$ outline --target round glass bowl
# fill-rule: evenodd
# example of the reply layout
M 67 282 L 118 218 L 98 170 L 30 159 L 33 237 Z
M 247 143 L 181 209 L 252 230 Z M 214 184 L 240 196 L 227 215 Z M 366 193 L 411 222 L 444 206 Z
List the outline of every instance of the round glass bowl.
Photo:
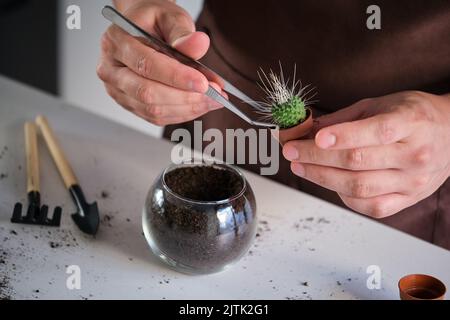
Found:
M 215 164 L 209 165 L 204 163 L 196 164 L 191 163 L 172 166 L 164 170 L 154 183 L 147 195 L 143 216 L 143 228 L 145 237 L 153 252 L 165 262 L 178 271 L 191 274 L 203 274 L 221 271 L 240 259 L 248 251 L 256 232 L 256 206 L 253 191 L 243 175 L 238 169 L 226 164 Z

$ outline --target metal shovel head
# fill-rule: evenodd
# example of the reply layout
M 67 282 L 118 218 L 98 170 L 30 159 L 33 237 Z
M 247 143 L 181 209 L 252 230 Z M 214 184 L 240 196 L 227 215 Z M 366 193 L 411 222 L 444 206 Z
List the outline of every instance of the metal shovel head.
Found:
M 69 190 L 72 197 L 77 208 L 77 212 L 71 215 L 73 220 L 80 230 L 88 234 L 93 235 L 97 233 L 99 225 L 99 212 L 98 207 L 96 202 L 90 204 L 86 200 L 83 193 L 81 187 L 77 184 L 70 186 Z
M 81 231 L 91 235 L 95 235 L 98 231 L 100 219 L 99 218 L 99 212 L 98 207 L 96 202 L 90 204 L 86 203 L 83 207 L 83 213 L 77 212 L 71 215 L 74 221 Z

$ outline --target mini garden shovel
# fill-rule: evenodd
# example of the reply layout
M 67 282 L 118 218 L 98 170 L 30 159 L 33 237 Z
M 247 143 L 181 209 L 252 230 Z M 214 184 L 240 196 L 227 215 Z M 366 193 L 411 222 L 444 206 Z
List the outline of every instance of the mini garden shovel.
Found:
M 77 208 L 77 212 L 72 215 L 73 220 L 82 231 L 88 234 L 95 235 L 99 226 L 99 216 L 98 207 L 96 202 L 89 204 L 86 200 L 73 171 L 57 141 L 55 136 L 46 118 L 42 116 L 38 116 L 35 121 L 39 127 L 50 152 L 63 180 L 66 187 L 69 191 Z

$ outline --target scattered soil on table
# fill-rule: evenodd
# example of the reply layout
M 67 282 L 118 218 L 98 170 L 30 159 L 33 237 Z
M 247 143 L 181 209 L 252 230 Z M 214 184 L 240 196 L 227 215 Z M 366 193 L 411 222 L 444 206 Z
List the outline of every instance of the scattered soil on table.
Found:
M 312 297 L 306 292 L 302 292 L 302 296 L 294 295 L 296 296 L 288 296 L 284 298 L 287 300 L 312 300 Z
M 61 244 L 57 242 L 51 241 L 50 240 L 49 244 L 51 248 L 57 248 L 61 247 Z
M 8 174 L 4 173 L 0 173 L 0 180 L 2 180 L 8 177 Z
M 34 239 L 49 239 L 48 243 L 51 248 L 68 247 L 75 247 L 79 245 L 77 240 L 70 230 L 60 229 L 62 228 L 52 229 L 47 229 L 46 227 L 42 227 L 39 231 L 39 234 L 34 234 Z M 19 229 L 11 229 L 9 232 L 12 238 L 4 237 L 3 241 L 13 240 L 22 246 L 25 246 L 24 242 L 20 238 L 21 232 L 28 233 L 31 231 L 23 229 L 20 232 Z
M 57 248 L 62 247 L 78 247 L 79 245 L 77 240 L 70 230 L 67 230 L 59 228 L 52 231 L 48 230 L 51 231 L 46 233 L 53 238 L 53 239 L 54 240 L 49 242 L 51 248 L 53 243 L 53 247 Z
M 108 191 L 104 190 L 101 192 L 101 198 L 106 199 L 110 197 L 110 193 Z
M 111 228 L 114 227 L 114 223 L 119 217 L 122 222 L 124 218 L 120 217 L 119 216 L 120 211 L 116 211 L 110 210 L 112 211 L 105 211 L 105 213 L 102 213 L 100 217 L 100 223 L 103 227 L 107 227 Z M 125 218 L 126 223 L 127 222 L 131 222 L 131 219 L 129 218 Z M 144 235 L 143 232 L 142 235 Z
M 79 245 L 77 240 L 70 230 L 59 228 L 52 228 L 40 226 L 35 226 L 31 227 L 24 225 L 14 225 L 14 229 L 0 227 L 0 235 L 2 235 L 0 241 L 5 244 L 4 249 L 0 249 L 0 299 L 13 299 L 16 295 L 13 284 L 26 281 L 29 277 L 24 275 L 23 263 L 30 264 L 41 261 L 44 262 L 50 259 L 51 253 L 41 255 L 37 257 L 33 254 L 36 247 L 35 243 L 39 242 L 43 247 L 47 243 L 49 247 L 55 250 L 70 250 L 71 247 L 78 247 Z M 42 292 L 41 288 L 34 288 L 30 293 L 30 298 L 39 298 L 39 294 Z M 49 285 L 54 284 L 50 280 Z M 36 259 L 40 261 L 33 261 Z
M 319 234 L 323 233 L 325 225 L 331 224 L 331 221 L 323 217 L 308 217 L 303 219 L 299 219 L 293 226 L 296 230 L 301 232 L 304 231 L 315 232 L 313 233 Z M 315 248 L 308 248 L 309 251 L 315 251 Z
M 9 300 L 11 299 L 12 291 L 13 291 L 11 287 L 10 288 L 9 279 L 5 276 L 0 276 L 0 300 Z
M 1 160 L 8 150 L 8 148 L 9 147 L 5 146 L 0 150 L 0 160 Z
M 10 300 L 13 293 L 13 289 L 10 286 L 10 281 L 8 276 L 7 273 L 0 272 L 0 300 Z M 2 270 L 6 268 L 7 261 L 8 257 L 8 253 L 5 251 L 0 251 L 0 270 Z
M 294 227 L 297 229 L 303 228 L 304 229 L 312 229 L 314 226 L 311 224 L 315 222 L 317 224 L 329 224 L 331 221 L 323 217 L 316 218 L 314 217 L 308 217 L 304 219 L 300 219 L 299 222 L 294 224 Z
M 266 233 L 270 232 L 271 230 L 269 223 L 267 220 L 258 220 L 258 224 L 257 229 L 255 236 L 255 242 L 254 242 L 252 250 L 248 250 L 248 256 L 260 255 L 260 253 L 258 249 L 261 244 L 266 238 Z
M 309 285 L 307 281 L 305 282 L 300 282 L 301 285 L 304 286 L 308 287 Z
M 248 197 L 241 197 L 226 205 L 209 205 L 205 206 L 183 202 L 167 193 L 164 201 L 149 201 L 147 211 L 149 215 L 149 225 L 152 236 L 159 249 L 178 263 L 200 270 L 212 270 L 217 266 L 224 265 L 236 259 L 249 244 L 254 233 L 255 226 L 253 222 L 254 214 L 249 203 L 255 199 Z M 174 169 L 166 174 L 164 182 L 171 191 L 184 198 L 199 201 L 216 201 L 228 199 L 240 193 L 243 187 L 242 180 L 235 172 L 210 166 L 195 166 Z M 217 214 L 218 210 L 223 210 L 227 219 L 233 219 L 234 224 L 227 220 L 226 225 L 220 222 Z
M 112 227 L 111 221 L 114 219 L 114 216 L 110 214 L 104 214 L 101 219 L 100 221 L 101 225 L 109 227 Z
M 256 237 L 260 237 L 264 232 L 268 232 L 271 231 L 268 221 L 264 220 L 259 220 L 259 225 L 257 231 Z

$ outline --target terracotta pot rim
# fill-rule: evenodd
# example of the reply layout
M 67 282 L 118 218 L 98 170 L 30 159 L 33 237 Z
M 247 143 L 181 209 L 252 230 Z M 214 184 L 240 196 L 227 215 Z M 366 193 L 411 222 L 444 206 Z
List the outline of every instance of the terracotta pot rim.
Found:
M 307 107 L 307 117 L 301 122 L 295 126 L 284 129 L 280 129 L 274 132 L 278 132 L 276 136 L 282 146 L 287 142 L 293 140 L 297 140 L 309 134 L 313 127 L 313 114 L 311 109 Z
M 400 293 L 401 298 L 405 297 L 410 300 L 440 300 L 444 298 L 446 291 L 446 286 L 442 281 L 435 277 L 430 275 L 424 274 L 410 274 L 402 277 L 398 282 L 398 286 Z M 419 298 L 421 297 L 416 297 L 408 293 L 408 289 L 412 289 L 413 288 L 419 288 L 432 289 L 433 291 L 437 291 L 437 296 L 433 298 L 429 299 Z M 420 281 L 426 282 L 425 286 L 421 287 L 412 285 L 419 280 Z

